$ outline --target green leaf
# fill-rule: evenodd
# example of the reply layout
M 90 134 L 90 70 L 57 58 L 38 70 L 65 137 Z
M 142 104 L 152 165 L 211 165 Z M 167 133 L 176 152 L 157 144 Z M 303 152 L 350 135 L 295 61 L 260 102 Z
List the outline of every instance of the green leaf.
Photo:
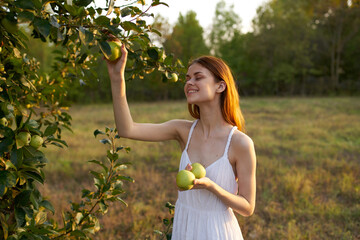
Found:
M 162 35 L 160 31 L 159 33 L 159 31 L 155 29 L 151 29 L 150 31 L 156 34 L 161 37 Z
M 103 213 L 105 214 L 108 210 L 108 205 L 104 202 L 103 198 L 99 203 L 100 208 Z
M 16 172 L 16 168 L 13 163 L 9 160 L 8 159 L 5 163 L 5 168 L 6 170 L 10 169 L 14 169 Z
M 101 143 L 106 144 L 110 144 L 111 146 L 111 141 L 108 139 L 104 139 L 100 140 Z
M 25 211 L 20 207 L 16 207 L 15 210 L 15 216 L 16 222 L 18 227 L 23 227 L 25 224 Z
M 51 24 L 47 21 L 47 20 L 36 17 L 33 23 L 35 27 L 40 33 L 42 35 L 46 38 L 50 33 Z
M 159 58 L 159 54 L 157 50 L 155 49 L 157 48 L 149 48 L 147 51 L 147 52 L 149 56 L 150 57 L 154 60 L 157 61 Z
M 57 139 L 53 137 L 49 136 L 51 137 L 49 137 L 46 139 L 52 142 L 52 143 L 53 144 L 57 146 L 59 146 L 59 144 L 57 144 L 53 143 L 53 142 L 57 142 L 62 144 L 67 147 L 68 147 L 68 146 L 65 140 Z M 63 146 L 60 145 L 61 149 Z
M 38 181 L 39 183 L 44 184 L 44 180 L 43 176 L 42 176 L 39 174 L 35 172 L 27 171 L 26 172 L 22 172 L 24 173 L 22 174 L 28 178 Z
M 120 197 L 115 198 L 118 199 L 116 200 L 122 203 L 127 207 L 128 207 L 128 204 Z
M 15 6 L 20 7 L 18 8 L 33 10 L 35 9 L 35 6 L 33 2 L 29 0 L 19 0 L 15 1 Z
M 133 183 L 134 182 L 136 181 L 132 178 L 128 176 L 121 176 L 123 175 L 116 177 L 116 179 L 121 180 L 125 180 Z
M 132 30 L 140 33 L 141 32 L 141 28 L 139 27 L 134 23 L 129 21 L 126 21 L 121 23 L 121 27 L 126 31 L 130 31 Z
M 164 63 L 164 64 L 168 66 L 172 66 L 173 62 L 174 55 L 173 57 L 172 53 L 171 55 L 169 55 L 165 58 Z
M 169 5 L 163 2 L 158 1 L 160 0 L 155 0 L 151 5 L 151 6 L 164 5 L 168 7 L 169 7 Z
M 106 135 L 104 134 L 106 133 L 97 129 L 94 131 L 94 135 L 95 137 L 100 134 Z
M 66 4 L 64 4 L 64 8 L 71 14 L 69 15 L 76 16 L 77 14 L 77 8 L 73 6 Z
M 82 6 L 85 7 L 89 5 L 90 3 L 94 1 L 95 0 L 74 0 L 74 4 L 78 6 Z
M 128 7 L 124 7 L 126 8 L 121 9 L 121 17 L 125 17 L 131 14 L 131 9 Z
M 105 26 L 105 27 L 110 25 L 110 19 L 105 16 L 100 16 L 94 20 L 97 25 Z
M 32 204 L 34 209 L 37 210 L 39 209 L 39 204 L 38 199 L 34 196 L 34 192 L 32 192 L 30 196 L 30 200 Z
M 54 214 L 55 213 L 55 209 L 54 208 L 50 202 L 46 200 L 44 200 L 38 205 L 41 206 L 50 211 Z
M 34 18 L 34 14 L 32 12 L 28 11 L 23 11 L 18 14 L 18 18 L 22 21 L 33 21 Z
M 0 151 L 1 153 L 6 152 L 8 151 L 8 147 L 14 143 L 14 139 L 9 137 L 6 138 L 0 142 Z
M 108 172 L 108 168 L 102 163 L 99 161 L 95 160 L 91 160 L 88 162 L 94 163 L 104 168 L 105 171 Z
M 24 190 L 18 194 L 15 198 L 14 200 L 15 206 L 21 207 L 22 206 L 28 206 L 30 202 L 30 198 L 32 190 Z
M 46 129 L 44 133 L 44 136 L 49 136 L 55 134 L 58 128 L 57 124 L 52 124 L 50 125 L 46 128 Z
M 0 170 L 0 186 L 8 187 L 10 188 L 15 186 L 17 181 L 17 178 L 15 174 L 11 172 L 6 170 L 2 170 L 1 172 Z
M 111 153 L 109 149 L 107 152 L 107 156 L 109 159 L 114 161 L 118 159 L 119 157 L 120 156 L 116 153 Z
M 36 8 L 36 9 L 40 10 L 42 8 L 42 4 L 40 0 L 32 0 L 32 1 L 34 4 Z
M 85 238 L 87 238 L 86 234 L 82 231 L 80 230 L 75 230 L 70 233 L 71 236 L 80 237 L 80 239 Z
M 109 58 L 111 55 L 111 50 L 110 45 L 106 42 L 108 41 L 100 41 L 99 44 L 99 46 L 102 52 L 105 56 L 107 58 Z

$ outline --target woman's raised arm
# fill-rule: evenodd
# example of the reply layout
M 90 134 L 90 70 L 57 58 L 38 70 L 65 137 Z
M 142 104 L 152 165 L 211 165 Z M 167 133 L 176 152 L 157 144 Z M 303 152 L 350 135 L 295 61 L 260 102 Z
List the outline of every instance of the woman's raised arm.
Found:
M 184 120 L 172 120 L 161 124 L 141 123 L 137 123 L 133 121 L 127 101 L 126 94 L 125 76 L 124 75 L 128 52 L 127 51 L 123 43 L 121 49 L 122 57 L 114 61 L 106 60 L 109 75 L 111 82 L 111 86 L 115 121 L 119 136 L 136 140 L 151 141 L 176 140 L 180 141 L 179 132 L 181 125 L 185 125 Z

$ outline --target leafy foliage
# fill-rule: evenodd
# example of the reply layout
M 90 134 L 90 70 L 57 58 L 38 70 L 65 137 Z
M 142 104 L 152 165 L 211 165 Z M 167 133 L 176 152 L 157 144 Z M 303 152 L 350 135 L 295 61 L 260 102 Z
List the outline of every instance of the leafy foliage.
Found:
M 172 225 L 173 225 L 175 205 L 174 205 L 169 202 L 168 201 L 165 205 L 166 208 L 168 208 L 170 216 L 170 218 L 164 218 L 163 221 L 163 225 L 165 229 L 162 231 L 158 230 L 154 230 L 155 233 L 159 234 L 161 238 L 160 239 L 170 240 L 172 236 Z
M 170 64 L 163 49 L 153 46 L 148 35 L 151 31 L 160 34 L 143 20 L 143 16 L 153 16 L 147 12 L 151 7 L 164 3 L 154 0 L 144 12 L 137 5 L 145 5 L 144 1 L 135 1 L 118 7 L 110 0 L 106 15 L 101 15 L 105 9 L 97 8 L 93 0 L 62 0 L 50 1 L 28 0 L 5 0 L 0 3 L 0 162 L 0 237 L 6 239 L 90 239 L 89 235 L 99 230 L 100 226 L 96 214 L 103 214 L 107 212 L 109 202 L 119 201 L 126 204 L 121 198 L 123 181 L 134 182 L 131 178 L 121 174 L 128 164 L 119 159 L 118 152 L 122 150 L 129 151 L 129 148 L 116 147 L 114 142 L 117 137 L 115 129 L 106 128 L 105 132 L 96 131 L 95 135 L 104 134 L 108 137 L 100 141 L 111 146 L 107 154 L 107 163 L 96 160 L 89 161 L 101 167 L 102 171 L 92 171 L 95 183 L 96 191 L 84 189 L 82 193 L 83 202 L 71 204 L 71 211 L 63 214 L 63 226 L 48 218 L 48 213 L 55 211 L 50 202 L 42 196 L 37 187 L 38 184 L 44 184 L 45 178 L 42 168 L 49 162 L 39 148 L 51 145 L 63 147 L 68 145 L 61 137 L 64 129 L 71 131 L 71 117 L 66 111 L 69 107 L 67 100 L 68 89 L 73 82 L 81 80 L 98 79 L 97 72 L 93 69 L 99 56 L 111 54 L 108 40 L 114 37 L 119 38 L 126 46 L 129 52 L 129 61 L 134 63 L 127 70 L 129 78 L 142 77 L 146 72 L 158 70 L 168 77 L 171 73 L 182 74 L 183 69 L 181 63 Z M 62 46 L 54 52 L 56 61 L 50 73 L 39 75 L 39 62 L 27 55 L 28 37 L 22 26 L 30 30 L 32 38 Z M 111 19 L 109 14 L 115 14 Z

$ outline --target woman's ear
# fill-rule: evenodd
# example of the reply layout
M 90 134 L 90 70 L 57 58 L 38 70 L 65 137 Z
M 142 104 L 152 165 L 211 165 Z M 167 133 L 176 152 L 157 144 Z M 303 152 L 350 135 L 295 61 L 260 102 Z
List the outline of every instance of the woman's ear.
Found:
M 223 92 L 226 88 L 226 83 L 223 81 L 221 81 L 221 83 L 220 81 L 217 89 L 218 94 L 219 93 Z

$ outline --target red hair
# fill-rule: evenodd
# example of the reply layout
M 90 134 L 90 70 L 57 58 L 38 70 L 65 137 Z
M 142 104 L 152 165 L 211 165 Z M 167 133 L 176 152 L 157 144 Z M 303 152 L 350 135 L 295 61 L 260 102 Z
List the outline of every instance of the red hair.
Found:
M 212 73 L 214 77 L 216 82 L 224 81 L 226 84 L 226 88 L 221 94 L 221 100 L 220 104 L 222 115 L 225 121 L 233 126 L 237 126 L 240 131 L 245 132 L 245 121 L 240 108 L 239 99 L 239 95 L 237 89 L 237 87 L 230 69 L 226 63 L 222 59 L 211 56 L 202 56 L 192 61 L 189 65 L 190 66 L 197 63 L 206 68 Z M 200 109 L 197 105 L 193 104 L 188 104 L 188 110 L 192 117 L 199 119 L 200 117 Z

